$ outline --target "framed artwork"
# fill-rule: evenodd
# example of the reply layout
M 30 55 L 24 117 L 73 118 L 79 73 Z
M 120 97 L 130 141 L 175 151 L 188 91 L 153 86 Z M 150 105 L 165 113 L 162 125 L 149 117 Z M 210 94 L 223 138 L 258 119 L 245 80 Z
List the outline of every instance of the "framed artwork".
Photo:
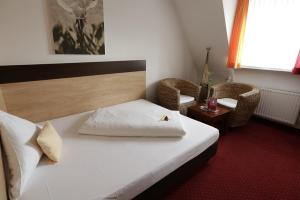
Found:
M 51 33 L 53 40 L 53 49 L 56 54 L 105 54 L 104 27 L 103 0 L 47 0 L 48 4 L 49 11 L 50 27 Z

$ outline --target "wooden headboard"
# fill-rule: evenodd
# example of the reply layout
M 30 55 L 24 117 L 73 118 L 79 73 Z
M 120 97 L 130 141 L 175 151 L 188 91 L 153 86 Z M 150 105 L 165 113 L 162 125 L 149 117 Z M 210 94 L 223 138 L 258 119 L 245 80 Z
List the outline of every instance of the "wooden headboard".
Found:
M 138 99 L 145 98 L 146 84 L 146 61 L 115 61 L 111 62 L 91 63 L 46 64 L 40 65 L 12 66 L 0 66 L 0 109 L 32 121 L 38 122 L 96 109 L 100 107 L 108 106 Z

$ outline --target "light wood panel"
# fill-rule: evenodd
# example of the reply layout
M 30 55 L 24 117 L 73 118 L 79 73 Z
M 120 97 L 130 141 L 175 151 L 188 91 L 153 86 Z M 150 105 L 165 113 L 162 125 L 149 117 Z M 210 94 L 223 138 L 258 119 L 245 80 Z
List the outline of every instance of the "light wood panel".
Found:
M 1 88 L 0 90 L 0 110 L 4 111 L 8 111 L 6 109 L 6 106 L 2 92 Z
M 145 71 L 141 71 L 137 72 L 133 72 L 112 74 L 89 76 L 70 78 L 36 81 L 16 83 L 0 84 L 0 90 L 2 90 L 2 102 L 1 99 L 1 91 L 0 94 L 0 109 L 6 109 L 8 112 L 35 122 L 43 121 L 64 116 L 96 109 L 100 107 L 108 106 L 134 100 L 142 98 L 145 98 L 145 92 L 146 88 L 145 83 L 146 75 Z

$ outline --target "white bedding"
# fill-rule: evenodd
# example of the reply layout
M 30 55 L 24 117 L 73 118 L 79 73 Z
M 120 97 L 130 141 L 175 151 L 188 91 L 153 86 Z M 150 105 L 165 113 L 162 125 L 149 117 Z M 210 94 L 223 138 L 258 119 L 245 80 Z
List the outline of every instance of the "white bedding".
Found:
M 89 116 L 91 112 L 88 112 L 50 121 L 61 135 L 64 141 L 63 154 L 60 162 L 56 164 L 49 164 L 46 159 L 42 160 L 33 174 L 27 185 L 20 200 L 31 200 L 35 199 L 52 200 L 65 200 L 69 199 L 76 200 L 121 199 L 130 199 L 137 195 L 179 167 L 183 164 L 201 153 L 212 144 L 217 141 L 219 135 L 217 129 L 185 117 L 181 116 L 182 123 L 186 131 L 186 135 L 181 138 L 127 138 L 95 136 L 81 135 L 77 133 L 80 126 Z
M 99 135 L 106 136 L 149 137 L 180 137 L 185 135 L 185 132 L 183 128 L 181 123 L 179 111 L 173 111 L 165 109 L 154 104 L 148 101 L 140 99 L 140 100 L 133 101 L 96 110 L 80 128 L 78 132 L 82 134 Z M 166 116 L 167 116 L 167 120 L 161 120 Z

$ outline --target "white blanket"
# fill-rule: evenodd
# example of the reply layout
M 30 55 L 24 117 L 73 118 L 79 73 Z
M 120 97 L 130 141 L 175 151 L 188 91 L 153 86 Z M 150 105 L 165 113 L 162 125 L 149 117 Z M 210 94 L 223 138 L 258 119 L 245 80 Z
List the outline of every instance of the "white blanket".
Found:
M 131 102 L 117 105 L 105 108 L 101 108 L 94 112 L 89 118 L 81 127 L 78 133 L 85 134 L 108 136 L 127 136 L 150 137 L 178 137 L 186 135 L 180 119 L 180 115 L 178 111 L 171 111 L 167 109 L 163 108 L 144 100 L 139 100 Z

